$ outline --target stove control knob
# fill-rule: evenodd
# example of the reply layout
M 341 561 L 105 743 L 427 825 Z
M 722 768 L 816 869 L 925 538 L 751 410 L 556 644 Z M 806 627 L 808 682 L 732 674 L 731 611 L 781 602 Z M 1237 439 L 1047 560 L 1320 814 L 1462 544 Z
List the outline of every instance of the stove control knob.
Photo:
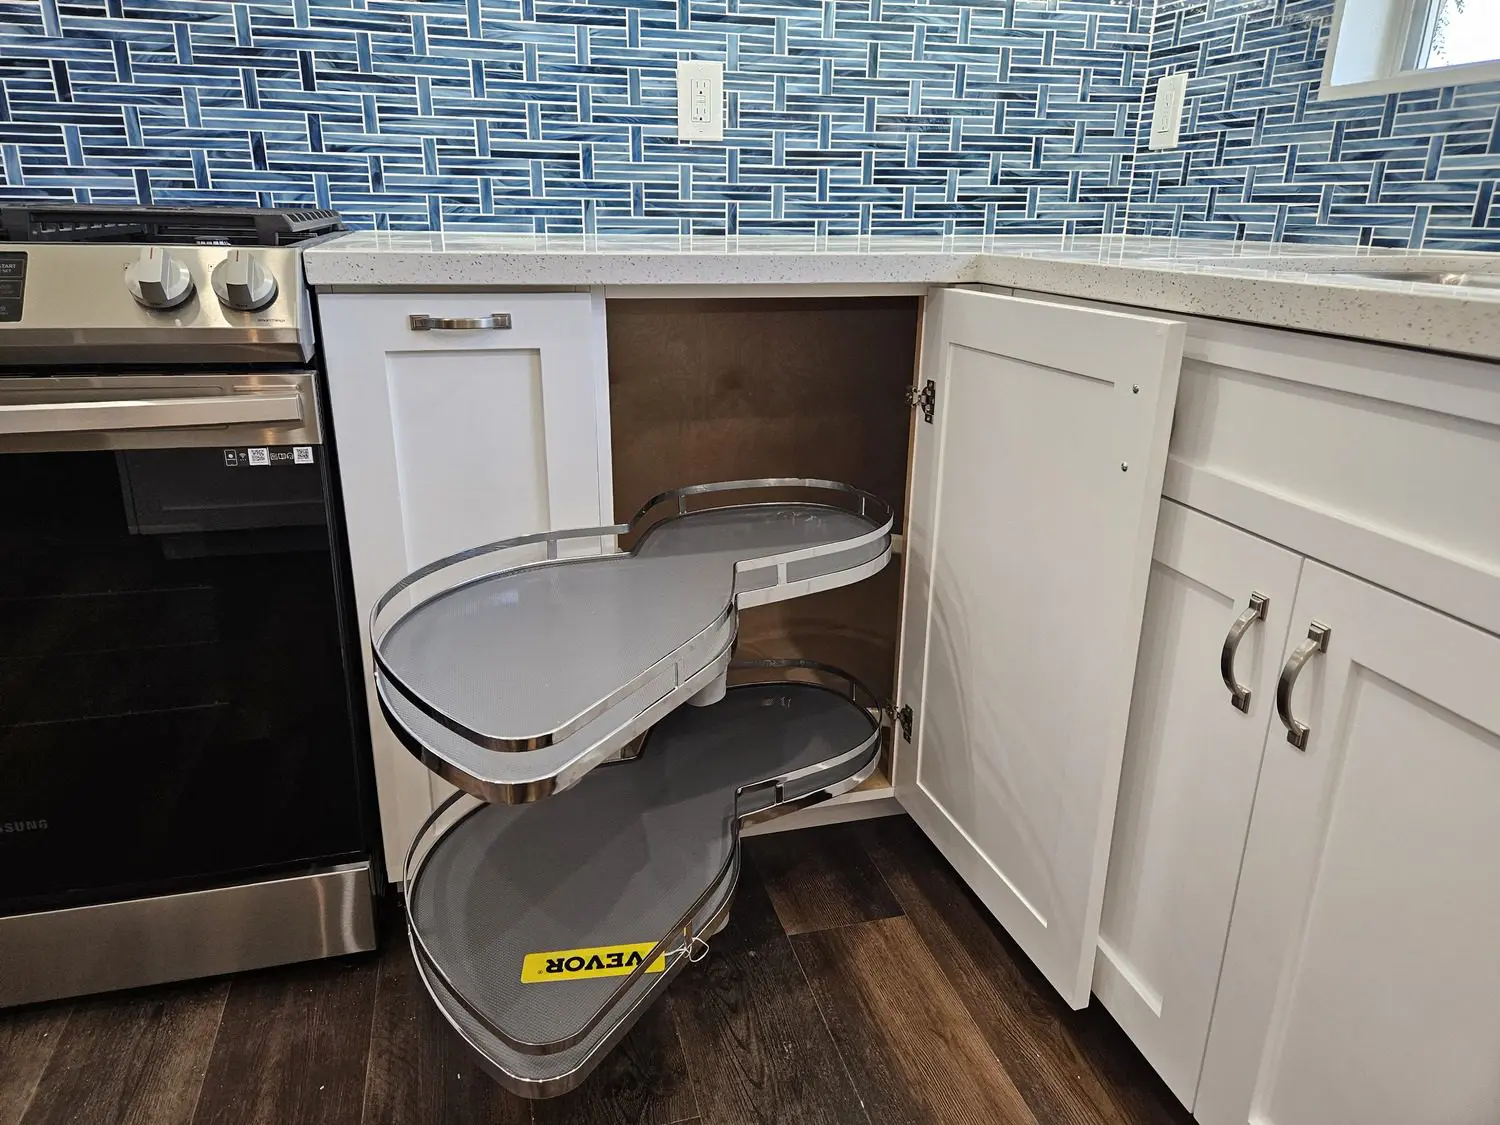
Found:
M 264 308 L 277 297 L 278 287 L 275 278 L 267 271 L 249 250 L 232 250 L 212 271 L 212 285 L 219 302 L 227 308 L 242 311 L 254 311 Z
M 153 309 L 169 309 L 177 307 L 189 299 L 195 291 L 194 281 L 187 267 L 165 248 L 147 247 L 141 250 L 137 259 L 125 269 L 125 284 L 133 299 L 142 306 Z

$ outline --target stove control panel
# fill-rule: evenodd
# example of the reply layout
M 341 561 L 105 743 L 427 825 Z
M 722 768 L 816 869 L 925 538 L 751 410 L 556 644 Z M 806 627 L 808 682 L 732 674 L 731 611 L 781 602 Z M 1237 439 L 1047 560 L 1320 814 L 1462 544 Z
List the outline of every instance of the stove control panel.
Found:
M 125 270 L 125 285 L 137 304 L 154 309 L 171 309 L 186 302 L 195 292 L 195 283 L 189 270 L 175 253 L 160 247 L 145 247 Z
M 19 322 L 21 318 L 25 287 L 27 256 L 26 252 L 0 252 L 0 322 Z
M 96 243 L 0 243 L 0 373 L 21 365 L 45 364 L 305 362 L 314 352 L 312 313 L 298 246 L 243 248 L 219 245 Z
M 214 267 L 211 279 L 212 285 L 220 304 L 227 308 L 240 311 L 255 311 L 265 307 L 276 299 L 278 288 L 275 278 L 266 270 L 253 252 L 248 250 L 231 250 L 223 261 Z

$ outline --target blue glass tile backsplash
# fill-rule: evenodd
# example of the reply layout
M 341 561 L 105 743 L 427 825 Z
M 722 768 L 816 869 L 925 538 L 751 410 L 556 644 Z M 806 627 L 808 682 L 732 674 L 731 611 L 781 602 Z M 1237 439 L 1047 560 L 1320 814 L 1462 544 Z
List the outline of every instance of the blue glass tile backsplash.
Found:
M 1500 83 L 1332 103 L 1315 99 L 1333 0 L 424 0 L 0 0 L 0 199 L 336 206 L 356 226 L 396 229 L 459 227 L 562 233 L 1163 233 L 1332 242 L 1500 249 Z M 724 143 L 677 143 L 674 62 L 687 57 L 724 62 L 727 112 Z M 1181 149 L 1145 152 L 1142 109 L 1149 82 L 1177 67 L 1193 70 Z
M 1333 0 L 1157 0 L 1151 25 L 1150 82 L 1175 69 L 1191 71 L 1181 148 L 1166 152 L 1146 152 L 1144 134 L 1136 160 L 1126 229 L 1131 233 L 1500 251 L 1500 207 L 1495 198 L 1500 169 L 1500 83 L 1434 89 L 1349 100 L 1319 101 L 1316 96 L 1329 37 Z

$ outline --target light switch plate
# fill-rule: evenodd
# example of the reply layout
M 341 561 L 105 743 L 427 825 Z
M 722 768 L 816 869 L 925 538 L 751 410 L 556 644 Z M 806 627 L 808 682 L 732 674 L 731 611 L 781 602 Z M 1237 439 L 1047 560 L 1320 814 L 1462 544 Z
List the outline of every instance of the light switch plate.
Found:
M 1153 111 L 1149 142 L 1149 150 L 1170 150 L 1178 147 L 1180 138 L 1181 122 L 1185 106 L 1187 86 L 1190 75 L 1188 71 L 1179 71 L 1165 76 L 1158 81 Z
M 724 101 L 722 64 L 716 61 L 678 61 L 677 66 L 678 120 L 678 139 L 688 141 L 698 140 L 717 141 L 723 139 Z

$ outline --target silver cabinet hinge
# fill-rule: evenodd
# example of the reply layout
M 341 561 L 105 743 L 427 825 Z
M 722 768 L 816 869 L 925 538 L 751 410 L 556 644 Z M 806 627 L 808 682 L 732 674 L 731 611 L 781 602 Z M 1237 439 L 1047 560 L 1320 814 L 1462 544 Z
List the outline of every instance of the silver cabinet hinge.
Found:
M 907 704 L 898 709 L 893 702 L 886 704 L 885 711 L 892 721 L 893 725 L 900 729 L 904 741 L 910 743 L 912 738 L 913 718 L 912 708 Z
M 920 387 L 908 387 L 906 393 L 908 404 L 913 407 L 920 407 L 925 421 L 930 424 L 934 419 L 936 394 L 934 381 L 928 380 Z

